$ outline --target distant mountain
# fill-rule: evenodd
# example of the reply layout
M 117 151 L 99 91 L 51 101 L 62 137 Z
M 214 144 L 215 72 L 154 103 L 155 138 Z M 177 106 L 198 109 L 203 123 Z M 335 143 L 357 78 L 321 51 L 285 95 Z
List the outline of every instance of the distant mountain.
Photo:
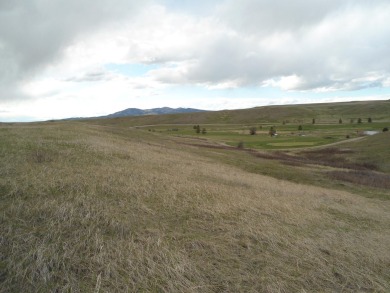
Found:
M 161 107 L 163 108 L 144 109 L 146 110 L 135 108 L 130 108 L 104 116 L 98 118 L 114 118 L 118 117 L 135 116 L 152 115 L 171 114 L 184 113 L 203 112 L 207 112 L 204 110 L 189 108 L 177 108 Z

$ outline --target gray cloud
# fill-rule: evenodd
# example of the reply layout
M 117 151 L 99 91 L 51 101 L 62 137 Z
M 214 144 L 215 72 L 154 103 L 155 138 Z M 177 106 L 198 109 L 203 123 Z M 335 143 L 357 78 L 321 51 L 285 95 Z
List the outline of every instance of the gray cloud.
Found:
M 46 0 L 33 0 L 29 1 L 17 0 L 12 1 L 0 0 L 0 87 L 7 87 L 16 88 L 18 83 L 25 78 L 29 78 L 46 66 L 60 57 L 63 51 L 74 39 L 115 21 L 119 21 L 134 14 L 142 6 L 149 1 L 103 0 L 84 1 L 72 0 L 60 0 L 56 1 Z M 0 100 L 11 97 L 0 94 Z
M 344 0 L 295 0 L 242 0 L 194 1 L 154 0 L 143 1 L 129 0 L 28 0 L 0 0 L 0 101 L 20 99 L 25 99 L 26 95 L 20 90 L 22 85 L 31 78 L 42 73 L 47 67 L 60 61 L 65 50 L 76 40 L 83 40 L 99 29 L 104 29 L 108 32 L 113 24 L 122 29 L 116 36 L 123 42 L 129 53 L 127 57 L 128 62 L 161 63 L 161 67 L 151 72 L 150 76 L 163 83 L 194 83 L 212 86 L 224 83 L 242 86 L 270 83 L 291 90 L 347 89 L 351 90 L 383 85 L 388 86 L 390 78 L 390 26 L 390 5 L 387 0 Z M 78 82 L 87 81 L 105 81 L 110 77 L 101 72 L 71 72 L 68 81 Z M 156 4 L 153 10 L 145 9 L 150 4 Z M 110 42 L 111 35 L 107 32 L 106 41 Z M 110 62 L 109 57 L 103 62 Z M 96 68 L 104 64 L 96 64 Z
M 112 77 L 108 72 L 102 71 L 95 71 L 91 72 L 88 72 L 79 76 L 75 76 L 67 79 L 64 81 L 73 82 L 90 82 L 103 81 L 107 81 L 112 79 Z
M 332 15 L 337 14 L 344 13 L 356 7 L 365 6 L 369 7 L 382 4 L 386 4 L 387 0 L 376 0 L 372 1 L 360 0 L 346 0 L 342 1 L 336 0 L 314 0 L 310 1 L 304 0 L 296 0 L 292 1 L 284 0 L 242 0 L 238 1 L 234 0 L 228 0 L 223 4 L 219 6 L 219 17 L 230 26 L 234 27 L 238 30 L 253 33 L 267 33 L 278 31 L 294 31 L 315 25 Z
M 194 46 L 194 54 L 196 61 L 189 63 L 185 70 L 179 67 L 176 71 L 172 69 L 155 72 L 155 76 L 163 81 L 212 84 L 238 81 L 240 85 L 258 85 L 272 79 L 284 89 L 301 90 L 323 89 L 332 90 L 351 90 L 384 85 L 390 74 L 390 21 L 387 17 L 390 13 L 390 4 L 385 1 L 331 1 L 327 0 L 307 1 L 291 1 L 279 0 L 271 2 L 264 0 L 251 0 L 235 1 L 231 0 L 221 6 L 218 16 L 226 28 L 226 33 L 220 32 Z M 282 78 L 289 76 L 297 77 L 297 83 Z M 291 83 L 282 85 L 279 81 L 287 81 Z

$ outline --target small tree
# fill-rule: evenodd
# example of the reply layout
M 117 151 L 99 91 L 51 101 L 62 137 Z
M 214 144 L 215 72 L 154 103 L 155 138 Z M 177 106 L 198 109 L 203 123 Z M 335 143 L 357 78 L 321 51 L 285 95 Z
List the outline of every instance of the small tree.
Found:
M 255 135 L 257 130 L 256 127 L 251 127 L 249 131 L 250 131 L 250 135 Z
M 300 131 L 304 130 L 303 129 L 302 125 L 299 125 L 298 130 Z
M 199 124 L 198 126 L 197 124 L 196 128 L 196 132 L 198 135 L 201 131 Z
M 368 123 L 372 123 L 372 118 L 370 116 L 368 119 Z
M 362 123 L 362 119 L 360 118 L 358 118 L 358 123 L 361 124 Z
M 384 127 L 382 131 L 385 132 L 389 131 L 388 127 Z
M 339 120 L 339 124 L 342 124 L 343 122 L 341 118 Z
M 275 130 L 274 126 L 271 126 L 269 131 L 269 135 L 271 136 L 275 136 L 276 132 L 276 128 Z
M 315 124 L 315 118 L 312 119 L 312 124 Z
M 202 130 L 202 134 L 206 134 L 207 133 L 206 128 L 203 128 Z

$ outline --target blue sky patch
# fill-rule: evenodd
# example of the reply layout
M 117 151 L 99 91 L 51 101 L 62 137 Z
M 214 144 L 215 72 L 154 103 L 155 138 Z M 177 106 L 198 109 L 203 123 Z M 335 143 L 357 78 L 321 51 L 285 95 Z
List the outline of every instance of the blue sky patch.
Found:
M 148 72 L 155 69 L 159 68 L 161 66 L 154 64 L 141 64 L 137 63 L 119 64 L 112 63 L 105 65 L 105 68 L 110 71 L 124 75 L 132 77 L 137 77 L 145 75 Z

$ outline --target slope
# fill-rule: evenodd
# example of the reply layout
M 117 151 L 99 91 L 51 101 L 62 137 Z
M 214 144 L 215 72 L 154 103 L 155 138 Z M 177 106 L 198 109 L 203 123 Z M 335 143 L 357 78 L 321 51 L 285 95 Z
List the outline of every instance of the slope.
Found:
M 0 129 L 1 158 L 0 163 L 0 224 L 1 238 L 0 279 L 2 292 L 222 292 L 358 292 L 388 292 L 390 288 L 390 253 L 390 202 L 364 198 L 350 193 L 292 183 L 246 172 L 239 168 L 226 165 L 201 153 L 213 151 L 175 143 L 169 138 L 145 134 L 141 131 L 68 122 L 62 123 L 2 125 Z
M 222 111 L 193 113 L 160 115 L 154 115 L 131 117 L 100 120 L 91 120 L 90 123 L 109 125 L 126 126 L 173 124 L 247 124 L 270 123 L 282 123 L 282 121 L 286 121 L 290 123 L 310 123 L 314 117 L 318 123 L 332 123 L 337 124 L 340 118 L 345 122 L 349 122 L 352 118 L 356 124 L 358 118 L 364 119 L 365 123 L 369 117 L 376 121 L 380 121 L 389 122 L 390 104 L 390 100 L 380 101 L 349 102 L 341 103 L 312 104 L 296 105 L 268 106 L 239 110 L 226 110 Z

